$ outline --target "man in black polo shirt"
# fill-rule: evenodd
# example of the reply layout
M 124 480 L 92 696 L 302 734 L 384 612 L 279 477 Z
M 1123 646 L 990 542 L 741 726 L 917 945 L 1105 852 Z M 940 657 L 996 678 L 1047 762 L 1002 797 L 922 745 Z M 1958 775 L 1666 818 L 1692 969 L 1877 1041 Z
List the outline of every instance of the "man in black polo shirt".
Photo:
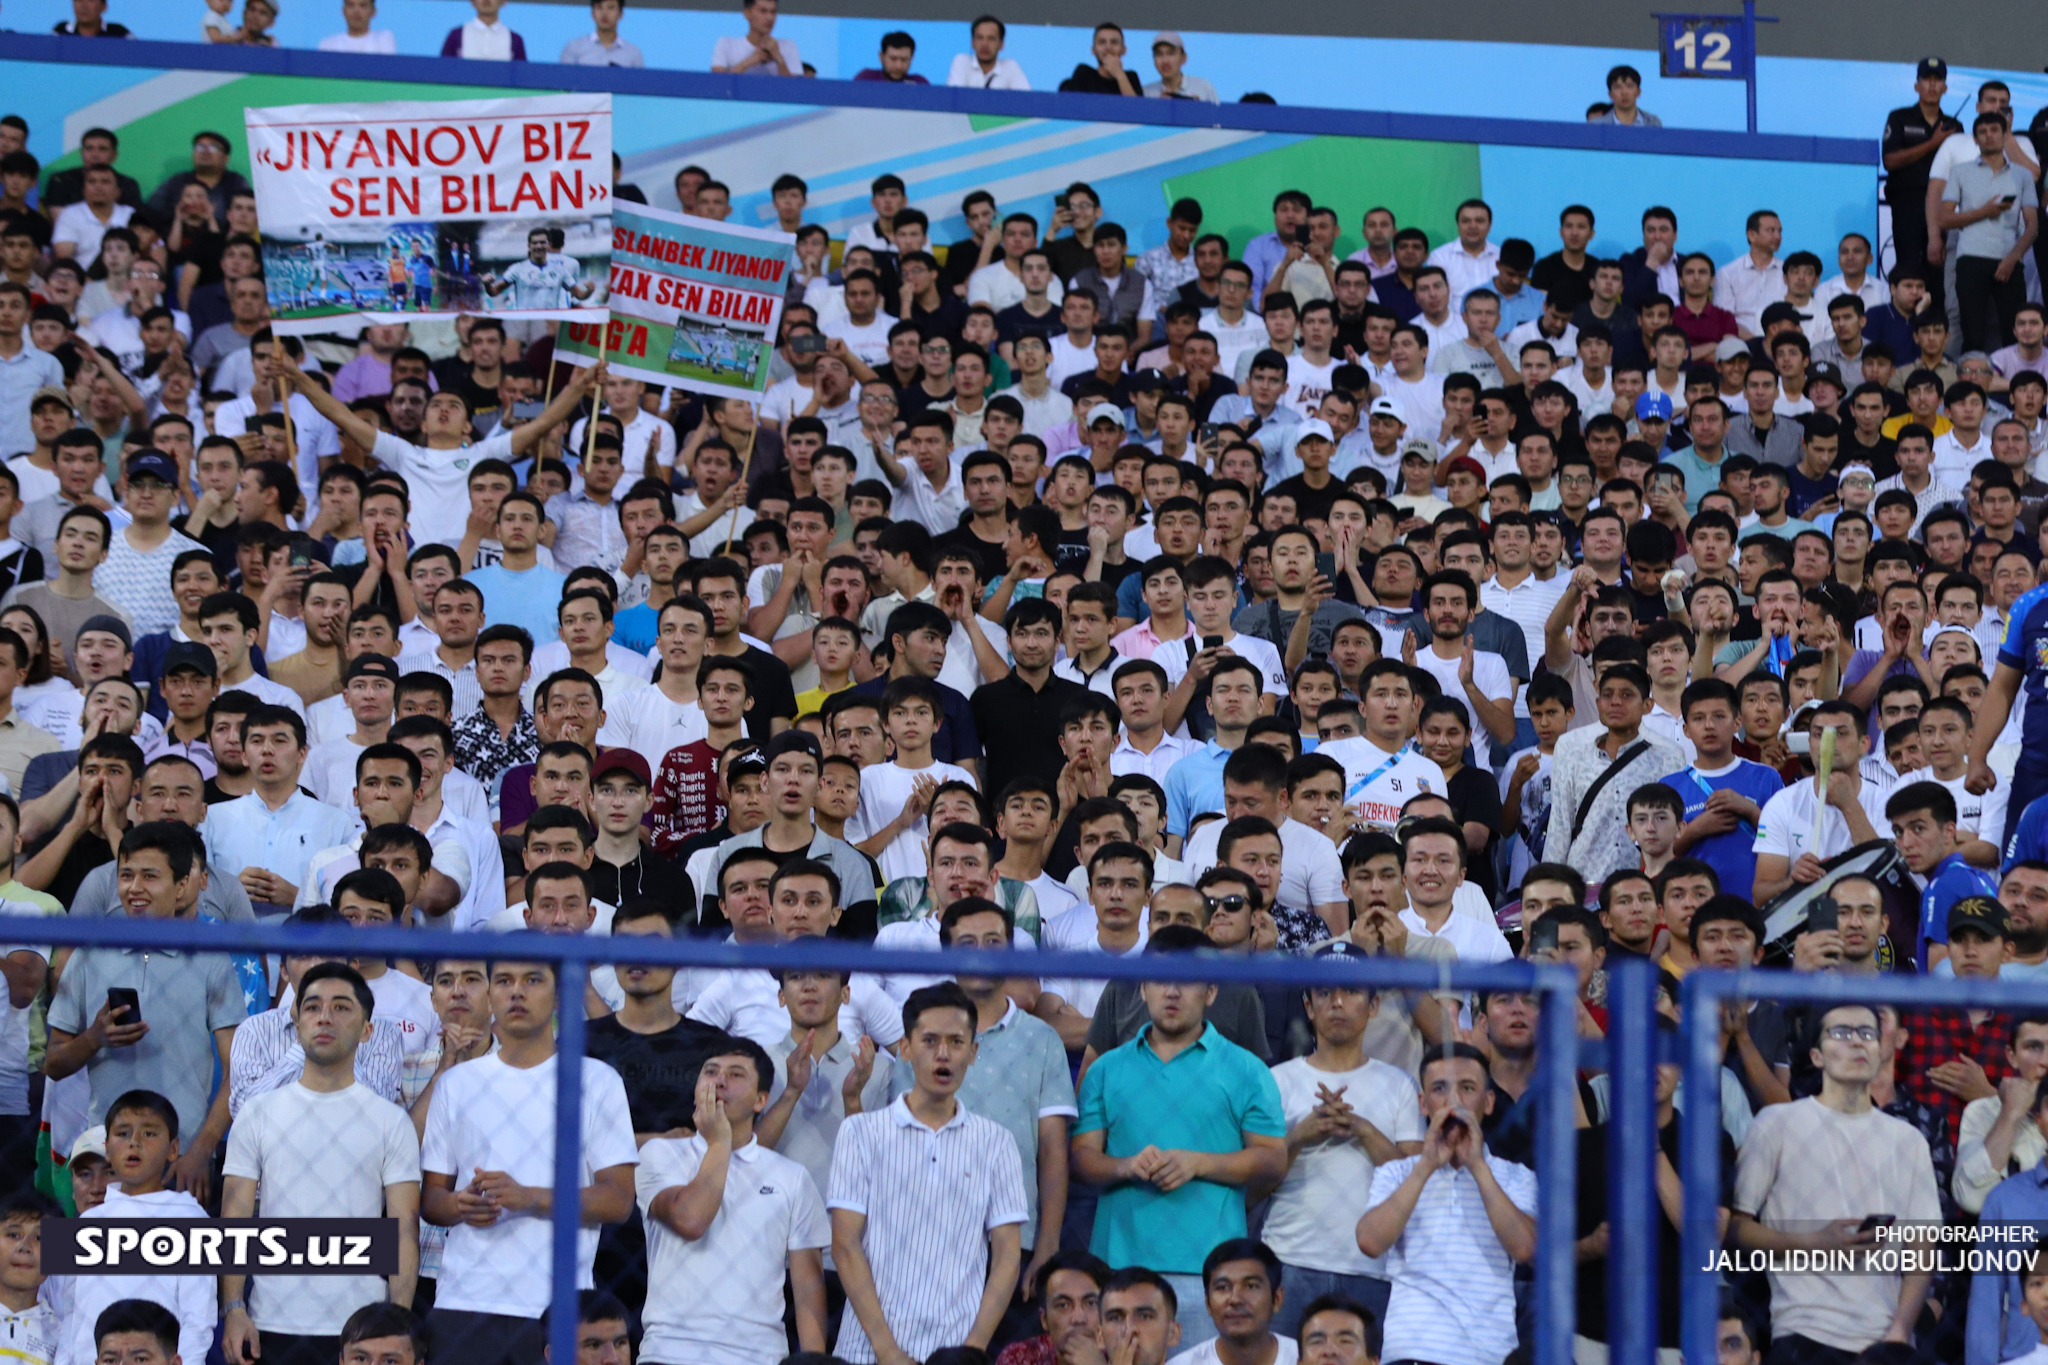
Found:
M 1014 778 L 1029 775 L 1056 782 L 1065 763 L 1059 745 L 1062 712 L 1067 704 L 1089 694 L 1080 684 L 1051 674 L 1063 622 L 1060 610 L 1041 598 L 1027 598 L 1013 604 L 1004 620 L 1014 661 L 1010 675 L 977 688 L 970 703 L 987 753 L 983 791 L 1000 793 Z
M 1933 157 L 1949 135 L 1965 131 L 1960 123 L 1942 110 L 1940 102 L 1947 90 L 1947 68 L 1944 59 L 1929 56 L 1918 63 L 1915 85 L 1916 103 L 1893 110 L 1887 117 L 1880 146 L 1886 174 L 1886 198 L 1892 209 L 1892 230 L 1898 263 L 1925 267 L 1939 262 L 1929 257 L 1929 226 L 1926 219 L 1925 199 Z M 1929 306 L 1939 309 L 1942 304 L 1942 273 L 1938 267 L 1927 272 Z

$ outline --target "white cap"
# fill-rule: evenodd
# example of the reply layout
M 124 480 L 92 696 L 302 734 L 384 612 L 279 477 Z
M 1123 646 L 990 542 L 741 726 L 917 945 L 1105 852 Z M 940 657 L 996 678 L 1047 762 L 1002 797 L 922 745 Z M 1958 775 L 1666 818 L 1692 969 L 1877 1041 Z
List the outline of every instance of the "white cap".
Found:
M 1331 429 L 1327 422 L 1320 418 L 1310 418 L 1300 423 L 1296 429 L 1296 443 L 1313 436 L 1334 442 L 1335 438 Z
M 1110 403 L 1098 403 L 1087 411 L 1085 426 L 1092 427 L 1097 421 L 1113 421 L 1120 427 L 1125 425 L 1124 415 L 1120 409 Z
M 104 1124 L 85 1129 L 75 1140 L 67 1157 L 68 1164 L 75 1164 L 84 1156 L 91 1155 L 107 1160 L 106 1143 L 108 1130 Z
M 1385 416 L 1407 425 L 1405 412 L 1399 401 L 1391 397 L 1382 396 L 1371 403 L 1368 416 Z

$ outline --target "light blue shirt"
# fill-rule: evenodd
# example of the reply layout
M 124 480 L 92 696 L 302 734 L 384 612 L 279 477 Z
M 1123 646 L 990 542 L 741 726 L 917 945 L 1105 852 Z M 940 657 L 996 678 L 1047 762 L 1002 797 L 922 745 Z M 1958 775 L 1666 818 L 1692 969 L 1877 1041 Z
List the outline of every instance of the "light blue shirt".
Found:
M 1513 295 L 1503 295 L 1500 299 L 1500 318 L 1496 334 L 1504 338 L 1517 326 L 1541 317 L 1545 292 L 1526 284 Z M 1490 280 L 1486 287 L 1498 294 L 1500 290 Z M 1519 355 L 1511 357 L 1519 363 Z
M 1164 787 L 1167 799 L 1167 823 L 1169 832 L 1184 838 L 1193 817 L 1202 812 L 1223 810 L 1224 801 L 1222 772 L 1231 752 L 1210 739 L 1203 748 L 1178 760 L 1167 772 Z
M 299 790 L 274 812 L 258 792 L 252 791 L 238 798 L 211 806 L 200 831 L 212 866 L 232 877 L 251 867 L 265 870 L 296 886 L 304 886 L 311 858 L 321 851 L 350 842 L 359 822 L 357 814 L 322 802 Z M 257 903 L 254 907 L 259 918 L 289 911 L 290 905 L 273 906 Z
M 1266 285 L 1285 257 L 1286 245 L 1281 242 L 1277 231 L 1270 230 L 1251 239 L 1246 245 L 1240 258 L 1253 272 L 1252 298 L 1257 299 L 1263 298 Z M 1162 310 L 1167 299 L 1162 292 L 1161 299 Z
M 558 606 L 566 578 L 564 573 L 538 566 L 522 571 L 511 571 L 498 564 L 473 571 L 463 576 L 478 587 L 484 596 L 485 616 L 491 625 L 512 624 L 527 629 L 537 646 L 558 640 Z
M 0 459 L 32 450 L 35 444 L 30 421 L 30 403 L 37 389 L 48 386 L 64 388 L 63 368 L 54 357 L 25 342 L 19 353 L 11 359 L 0 358 Z
M 1269 459 L 1286 447 L 1286 438 L 1290 431 L 1304 420 L 1302 414 L 1280 402 L 1275 407 L 1271 415 L 1263 419 L 1260 429 L 1249 438 Z M 1239 393 L 1222 396 L 1212 408 L 1210 421 L 1215 424 L 1244 425 L 1257 416 L 1248 395 Z

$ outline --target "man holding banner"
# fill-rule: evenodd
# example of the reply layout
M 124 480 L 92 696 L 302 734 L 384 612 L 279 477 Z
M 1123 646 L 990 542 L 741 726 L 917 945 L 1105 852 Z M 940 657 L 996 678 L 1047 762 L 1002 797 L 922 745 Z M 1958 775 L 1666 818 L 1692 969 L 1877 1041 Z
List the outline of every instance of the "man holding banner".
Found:
M 460 545 L 469 510 L 467 472 L 482 459 L 512 460 L 531 450 L 543 434 L 562 423 L 605 377 L 604 363 L 580 371 L 533 420 L 471 445 L 473 413 L 468 399 L 454 390 L 442 390 L 428 399 L 419 446 L 383 430 L 338 400 L 279 349 L 277 367 L 321 414 L 334 423 L 344 437 L 408 480 L 411 528 L 419 542 Z

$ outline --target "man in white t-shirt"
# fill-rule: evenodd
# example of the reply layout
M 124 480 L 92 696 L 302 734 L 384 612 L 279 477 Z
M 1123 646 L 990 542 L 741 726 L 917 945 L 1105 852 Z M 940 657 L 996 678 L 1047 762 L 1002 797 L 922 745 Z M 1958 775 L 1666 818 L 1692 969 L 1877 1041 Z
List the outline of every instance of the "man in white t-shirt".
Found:
M 844 282 L 846 317 L 824 322 L 820 328 L 827 337 L 841 341 L 852 354 L 870 367 L 886 368 L 889 360 L 889 331 L 897 322 L 881 310 L 880 278 L 872 269 L 854 269 L 845 273 Z
M 222 1275 L 223 1348 L 234 1361 L 258 1356 L 277 1363 L 313 1359 L 322 1338 L 337 1338 L 351 1315 L 366 1304 L 410 1300 L 418 1268 L 419 1144 L 409 1116 L 398 1105 L 357 1082 L 355 1053 L 373 1029 L 374 997 L 362 976 L 344 962 L 319 962 L 299 979 L 292 1013 L 305 1064 L 296 1082 L 254 1097 L 239 1112 L 228 1137 L 222 1216 L 250 1219 L 260 1203 L 265 1218 L 389 1218 L 397 1221 L 399 1272 L 389 1277 L 261 1275 L 252 1286 L 243 1275 Z
M 648 1299 L 641 1359 L 673 1365 L 752 1365 L 785 1352 L 784 1293 L 786 1276 L 801 1350 L 824 1351 L 827 1331 L 823 1254 L 832 1234 L 821 1195 L 806 1168 L 765 1146 L 755 1135 L 754 1122 L 766 1105 L 775 1071 L 771 1058 L 754 1041 L 736 1037 L 705 1058 L 695 1086 L 695 1134 L 688 1138 L 657 1138 L 643 1146 L 635 1183 L 647 1231 Z
M 1795 883 L 1807 885 L 1821 878 L 1825 861 L 1863 843 L 1882 838 L 1891 827 L 1883 814 L 1883 795 L 1863 779 L 1857 764 L 1849 759 L 1863 752 L 1862 714 L 1839 702 L 1823 702 L 1811 712 L 1807 723 L 1811 752 L 1819 754 L 1825 732 L 1834 731 L 1835 752 L 1843 757 L 1833 769 L 1824 794 L 1820 791 L 1818 776 L 1790 784 L 1764 803 L 1756 826 L 1756 882 L 1752 888 L 1722 888 L 1730 893 L 1748 895 L 1760 906 Z
M 795 42 L 772 36 L 778 10 L 777 0 L 749 0 L 742 8 L 748 24 L 748 32 L 740 37 L 722 36 L 715 42 L 711 64 L 711 70 L 730 74 L 798 76 L 806 75 Z
M 451 1068 L 438 1077 L 422 1140 L 423 1215 L 449 1231 L 428 1326 L 444 1365 L 489 1365 L 540 1360 L 543 1350 L 541 1315 L 549 1306 L 552 1278 L 552 1201 L 557 1061 L 553 1025 L 558 1003 L 556 970 L 552 964 L 498 960 L 491 964 L 489 993 L 498 1051 Z M 623 1083 L 615 1071 L 595 1059 L 583 1059 L 578 1179 L 584 1227 L 578 1232 L 578 1286 L 591 1288 L 599 1224 L 625 1220 L 633 1205 L 633 1169 L 639 1160 Z
M 442 390 L 429 398 L 422 426 L 423 445 L 415 445 L 381 429 L 337 400 L 281 353 L 275 363 L 296 389 L 347 440 L 408 480 L 411 506 L 411 531 L 418 543 L 462 544 L 471 506 L 466 473 L 478 461 L 489 458 L 512 460 L 532 449 L 543 433 L 556 427 L 606 378 L 604 363 L 579 370 L 533 421 L 474 445 L 470 401 L 452 390 Z
M 1270 1205 L 1262 1234 L 1285 1268 L 1284 1282 L 1295 1287 L 1274 1320 L 1283 1338 L 1293 1336 L 1313 1295 L 1306 1292 L 1305 1279 L 1355 1299 L 1383 1320 L 1390 1289 L 1383 1260 L 1366 1256 L 1357 1246 L 1356 1224 L 1367 1210 L 1373 1174 L 1380 1165 L 1419 1153 L 1424 1131 L 1415 1081 L 1402 1069 L 1365 1055 L 1361 1040 L 1379 1008 L 1379 992 L 1364 988 L 1316 987 L 1305 992 L 1308 1018 L 1316 1040 L 1312 1053 L 1273 1067 L 1291 1140 L 1289 1170 Z M 1341 938 L 1314 952 L 1317 958 L 1363 958 L 1366 950 Z
M 1272 1365 L 1294 1365 L 1299 1358 L 1299 1347 L 1291 1335 L 1276 1334 L 1271 1324 L 1283 1299 L 1281 1260 L 1266 1243 L 1249 1237 L 1228 1239 L 1213 1246 L 1204 1259 L 1201 1278 L 1207 1311 L 1217 1335 L 1170 1358 L 1166 1365 L 1222 1365 L 1227 1349 L 1230 1362 L 1267 1360 Z
M 1213 645 L 1230 654 L 1250 660 L 1261 673 L 1265 713 L 1269 713 L 1289 688 L 1278 649 L 1268 641 L 1236 632 L 1230 619 L 1237 606 L 1236 574 L 1229 562 L 1219 557 L 1203 555 L 1190 562 L 1183 574 L 1188 609 L 1195 628 L 1186 637 L 1160 645 L 1152 658 L 1166 672 L 1169 689 L 1168 716 L 1175 728 L 1193 701 L 1207 673 L 1190 665 Z
M 1274 823 L 1282 845 L 1281 874 L 1271 907 L 1282 924 L 1284 947 L 1290 920 L 1314 941 L 1327 935 L 1307 915 L 1310 911 L 1331 927 L 1348 923 L 1344 877 L 1334 841 L 1319 831 L 1288 816 L 1285 796 L 1288 766 L 1285 753 L 1270 744 L 1248 743 L 1230 755 L 1223 769 L 1224 821 L 1211 821 L 1188 837 L 1180 857 L 1188 875 L 1197 875 L 1218 864 L 1218 844 L 1227 822 L 1254 816 Z

